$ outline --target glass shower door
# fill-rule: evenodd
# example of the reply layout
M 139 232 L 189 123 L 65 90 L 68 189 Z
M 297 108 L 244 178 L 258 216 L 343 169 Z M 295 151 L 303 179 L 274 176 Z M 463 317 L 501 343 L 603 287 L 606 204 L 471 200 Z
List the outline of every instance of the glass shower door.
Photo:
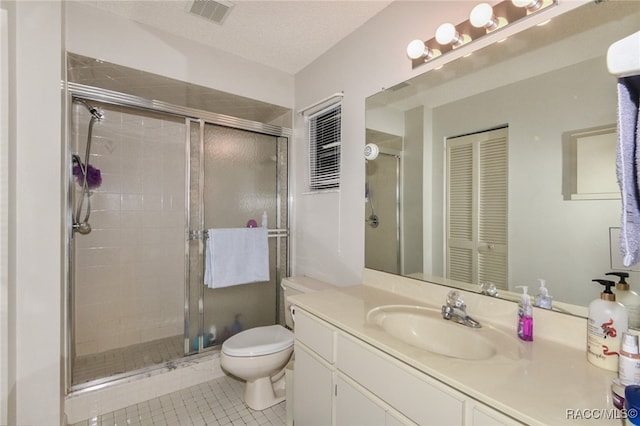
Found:
M 185 128 L 184 120 L 169 115 L 95 102 L 90 105 L 99 109 L 103 116 L 93 129 L 88 164 L 101 171 L 101 183 L 91 190 L 84 202 L 83 219 L 89 202 L 91 233 L 74 233 L 70 245 L 71 276 L 70 303 L 72 338 L 70 346 L 71 370 L 70 385 L 75 389 L 90 386 L 96 382 L 126 376 L 138 370 L 159 365 L 182 357 L 184 292 L 185 164 L 184 152 Z M 82 103 L 74 101 L 71 118 L 70 145 L 73 154 L 83 163 L 87 152 L 89 111 Z M 76 177 L 69 183 L 73 201 L 69 213 L 76 216 L 81 194 L 81 186 Z
M 191 283 L 191 307 L 198 306 L 198 313 L 190 313 L 190 342 L 192 351 L 220 344 L 231 335 L 248 328 L 277 323 L 281 304 L 279 288 L 280 274 L 286 266 L 286 235 L 287 221 L 286 213 L 287 193 L 287 139 L 210 124 L 199 127 L 203 141 L 199 147 L 201 158 L 192 153 L 190 158 L 203 169 L 198 170 L 200 195 L 203 207 L 199 217 L 202 231 L 214 228 L 245 228 L 252 219 L 260 227 L 265 212 L 269 231 L 269 281 L 212 289 L 203 285 L 203 263 L 191 264 L 197 271 L 191 270 L 191 275 L 198 278 Z M 191 214 L 193 228 L 196 223 L 193 210 Z M 192 136 L 192 150 L 197 146 Z M 203 246 L 204 235 L 198 243 Z M 195 172 L 193 164 L 190 171 Z

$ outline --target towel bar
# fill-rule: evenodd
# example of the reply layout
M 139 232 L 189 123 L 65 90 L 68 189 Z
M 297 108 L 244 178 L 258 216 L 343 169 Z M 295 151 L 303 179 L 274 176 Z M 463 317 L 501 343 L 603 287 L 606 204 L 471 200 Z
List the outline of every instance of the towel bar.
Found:
M 188 240 L 203 240 L 207 238 L 208 234 L 207 230 L 188 230 Z M 288 229 L 268 229 L 268 238 L 279 238 L 288 237 Z

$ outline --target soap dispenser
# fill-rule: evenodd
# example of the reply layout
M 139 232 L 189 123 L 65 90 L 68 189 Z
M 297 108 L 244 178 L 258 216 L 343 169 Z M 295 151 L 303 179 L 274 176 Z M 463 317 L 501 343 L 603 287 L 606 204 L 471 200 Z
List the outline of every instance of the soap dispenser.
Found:
M 599 298 L 594 300 L 589 304 L 587 328 L 587 358 L 589 362 L 601 368 L 612 371 L 618 371 L 619 361 L 619 355 L 622 334 L 628 330 L 628 315 L 624 306 L 616 301 L 615 294 L 610 290 L 616 283 L 607 280 L 595 279 L 593 281 L 605 286 L 605 290 L 601 293 Z
M 539 292 L 535 299 L 535 306 L 546 309 L 552 309 L 552 296 L 550 296 L 547 288 L 546 287 L 546 281 L 543 279 L 537 279 L 540 283 Z
M 616 300 L 625 306 L 629 320 L 629 327 L 634 328 L 640 328 L 640 295 L 634 291 L 630 289 L 630 286 L 625 279 L 629 277 L 629 273 L 625 272 L 610 272 L 605 275 L 610 275 L 617 276 L 619 279 L 615 286 L 615 290 Z
M 518 321 L 517 334 L 520 339 L 526 341 L 533 341 L 533 308 L 531 304 L 530 296 L 528 293 L 528 286 L 519 286 L 516 288 L 522 288 L 523 292 L 521 300 L 518 305 Z

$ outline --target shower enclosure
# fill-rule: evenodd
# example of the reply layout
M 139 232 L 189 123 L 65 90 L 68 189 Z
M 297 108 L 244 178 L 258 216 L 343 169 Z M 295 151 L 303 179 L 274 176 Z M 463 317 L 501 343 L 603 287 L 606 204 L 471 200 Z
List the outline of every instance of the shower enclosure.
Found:
M 78 390 L 161 366 L 171 366 L 173 362 L 188 355 L 206 352 L 220 345 L 224 339 L 245 328 L 280 322 L 282 302 L 278 283 L 287 270 L 288 179 L 287 174 L 288 129 L 186 108 L 71 83 L 69 134 L 69 202 L 68 209 L 69 253 L 70 391 Z M 212 290 L 203 285 L 205 239 L 209 228 L 245 227 L 251 218 L 259 223 L 264 211 L 268 217 L 270 281 Z

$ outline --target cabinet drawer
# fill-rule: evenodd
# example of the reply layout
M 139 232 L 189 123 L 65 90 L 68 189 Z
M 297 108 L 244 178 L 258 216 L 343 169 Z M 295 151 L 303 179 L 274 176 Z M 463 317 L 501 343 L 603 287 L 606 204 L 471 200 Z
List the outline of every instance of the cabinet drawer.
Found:
M 314 317 L 301 309 L 296 309 L 295 318 L 295 335 L 297 339 L 315 352 L 328 362 L 333 364 L 335 360 L 334 349 L 335 329 L 326 323 Z
M 356 339 L 339 334 L 337 340 L 337 368 L 397 410 L 418 424 L 462 424 L 463 418 L 465 396 L 372 347 L 363 343 Z

